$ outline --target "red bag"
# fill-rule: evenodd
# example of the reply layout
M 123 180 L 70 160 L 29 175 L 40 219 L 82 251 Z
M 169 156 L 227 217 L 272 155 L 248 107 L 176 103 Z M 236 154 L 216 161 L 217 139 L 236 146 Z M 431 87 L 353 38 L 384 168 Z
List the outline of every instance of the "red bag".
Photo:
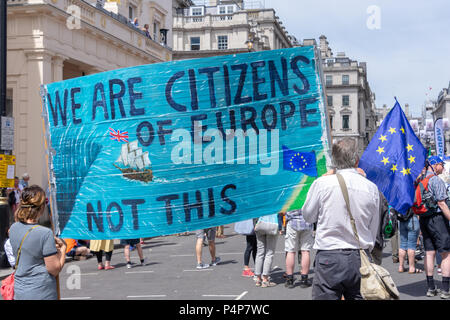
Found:
M 4 300 L 14 300 L 14 276 L 15 272 L 14 272 L 9 276 L 1 281 L 1 294 Z M 37 227 L 37 225 L 29 229 L 22 239 L 21 243 L 19 247 L 16 262 L 14 268 L 15 269 L 17 268 L 19 261 L 21 250 L 22 245 L 25 239 L 31 230 Z
M 14 271 L 12 274 L 3 280 L 1 282 L 1 294 L 3 298 L 3 300 L 14 300 Z
M 438 206 L 436 201 L 431 193 L 428 188 L 430 178 L 434 176 L 434 174 L 430 174 L 420 181 L 417 186 L 415 192 L 415 197 L 412 209 L 415 214 L 422 217 L 427 217 L 432 215 L 436 213 Z

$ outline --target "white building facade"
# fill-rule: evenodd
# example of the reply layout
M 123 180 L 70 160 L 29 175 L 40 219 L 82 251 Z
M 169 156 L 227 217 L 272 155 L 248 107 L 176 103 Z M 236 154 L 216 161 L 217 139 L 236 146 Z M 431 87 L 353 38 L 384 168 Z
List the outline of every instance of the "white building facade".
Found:
M 293 37 L 289 35 L 273 9 L 245 9 L 245 3 L 241 0 L 232 1 L 228 0 L 210 0 L 190 7 L 183 10 L 178 10 L 173 22 L 173 42 L 174 60 L 186 59 L 265 50 L 279 49 L 292 47 Z
M 375 94 L 372 92 L 367 79 L 367 66 L 365 62 L 360 62 L 352 60 L 343 53 L 338 53 L 335 58 L 325 36 L 321 36 L 319 46 L 323 64 L 324 88 L 325 86 L 327 108 L 329 116 L 332 138 L 337 140 L 347 137 L 352 137 L 357 139 L 358 143 L 358 149 L 361 155 L 377 130 L 377 116 L 375 110 Z M 303 45 L 310 45 L 315 44 L 315 39 L 303 40 Z
M 105 7 L 97 6 L 96 1 L 70 0 L 7 0 L 8 7 L 7 26 L 7 115 L 14 118 L 14 148 L 12 152 L 16 157 L 16 175 L 19 176 L 26 172 L 30 173 L 32 184 L 38 184 L 44 187 L 48 185 L 47 163 L 45 156 L 40 89 L 40 85 L 100 72 L 138 65 L 169 61 L 173 58 L 171 48 L 149 38 L 142 31 L 128 23 L 126 16 L 128 4 L 136 4 L 141 16 L 151 20 L 151 15 L 161 17 L 161 26 L 170 25 L 174 4 L 173 0 L 149 1 L 122 0 L 115 13 L 104 9 L 112 3 L 105 3 Z M 174 6 L 182 5 L 178 0 Z

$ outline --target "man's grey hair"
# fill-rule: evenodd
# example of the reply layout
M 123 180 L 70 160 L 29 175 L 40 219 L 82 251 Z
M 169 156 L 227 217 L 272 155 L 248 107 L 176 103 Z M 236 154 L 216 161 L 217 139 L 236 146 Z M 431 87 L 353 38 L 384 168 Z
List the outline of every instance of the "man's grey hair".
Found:
M 332 149 L 332 163 L 335 168 L 339 170 L 340 169 L 355 168 L 358 161 L 359 161 L 359 157 L 357 147 L 357 143 L 356 139 L 352 138 L 345 138 L 333 144 Z

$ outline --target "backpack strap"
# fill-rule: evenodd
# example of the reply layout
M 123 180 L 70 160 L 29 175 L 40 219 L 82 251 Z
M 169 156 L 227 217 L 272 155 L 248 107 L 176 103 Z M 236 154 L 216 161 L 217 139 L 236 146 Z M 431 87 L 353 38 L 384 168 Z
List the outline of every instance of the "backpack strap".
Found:
M 359 238 L 356 227 L 356 224 L 350 209 L 350 205 L 348 191 L 345 181 L 342 176 L 338 173 L 336 173 L 336 176 L 338 180 L 340 187 L 344 197 L 345 202 L 347 207 L 347 211 L 349 215 L 351 222 L 353 231 L 356 239 L 357 239 L 360 250 L 361 251 L 362 250 Z
M 17 269 L 18 264 L 20 256 L 21 250 L 22 245 L 25 239 L 32 229 L 36 228 L 37 227 L 39 226 L 37 225 L 32 227 L 26 232 L 26 233 L 22 239 L 21 243 L 18 250 L 16 262 L 14 268 L 15 269 Z

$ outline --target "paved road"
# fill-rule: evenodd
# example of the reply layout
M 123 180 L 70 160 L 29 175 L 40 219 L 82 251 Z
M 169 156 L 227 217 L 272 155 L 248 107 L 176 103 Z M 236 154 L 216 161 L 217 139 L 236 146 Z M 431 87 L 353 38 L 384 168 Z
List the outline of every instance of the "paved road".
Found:
M 304 289 L 297 286 L 292 289 L 285 288 L 282 276 L 285 270 L 284 255 L 284 237 L 280 236 L 277 245 L 272 274 L 273 280 L 279 285 L 269 288 L 257 288 L 252 279 L 241 277 L 245 244 L 245 237 L 234 233 L 232 225 L 225 227 L 226 239 L 217 239 L 217 252 L 223 261 L 217 266 L 202 270 L 197 270 L 194 252 L 195 235 L 192 231 L 189 236 L 170 236 L 148 239 L 143 247 L 148 263 L 144 266 L 136 266 L 131 269 L 126 268 L 123 249 L 119 248 L 114 251 L 112 262 L 116 269 L 107 271 L 103 270 L 98 271 L 95 257 L 82 261 L 74 261 L 67 263 L 60 277 L 61 296 L 62 300 L 91 300 L 106 299 L 119 300 L 134 299 L 145 300 L 149 299 L 180 300 L 311 300 L 311 288 Z M 391 272 L 401 294 L 401 300 L 440 300 L 439 297 L 429 298 L 425 297 L 426 287 L 424 274 L 414 275 L 397 273 L 398 264 L 393 265 L 390 253 L 391 249 L 388 243 L 384 253 L 383 265 Z M 203 251 L 204 262 L 208 262 L 210 258 L 208 250 L 204 246 Z M 139 263 L 137 252 L 132 251 L 132 262 Z M 437 285 L 440 286 L 441 276 L 435 276 Z M 423 268 L 423 263 L 419 262 L 417 266 Z M 299 277 L 297 265 L 295 276 Z M 312 269 L 310 277 L 314 277 Z

